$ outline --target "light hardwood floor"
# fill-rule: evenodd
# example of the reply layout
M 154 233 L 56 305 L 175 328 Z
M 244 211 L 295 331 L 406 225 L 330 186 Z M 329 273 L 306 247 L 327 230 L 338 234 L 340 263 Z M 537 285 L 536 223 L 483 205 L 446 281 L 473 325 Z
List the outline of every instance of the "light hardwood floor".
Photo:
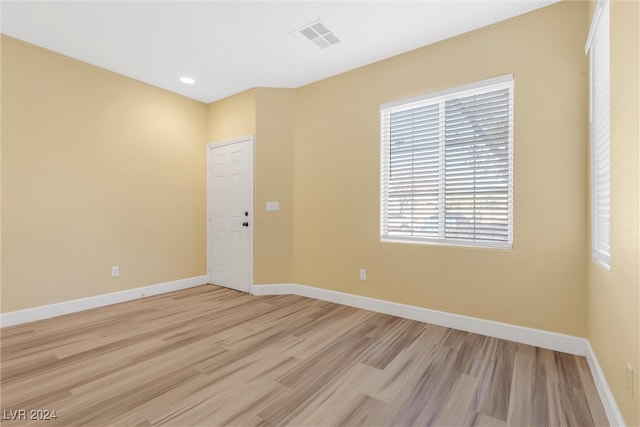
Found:
M 209 285 L 4 329 L 1 333 L 1 384 L 3 425 L 92 426 L 104 425 L 135 426 L 164 425 L 178 426 L 363 425 L 370 426 L 487 425 L 540 426 L 545 425 L 604 426 L 607 422 L 585 358 L 296 296 L 253 296 Z M 34 409 L 55 410 L 57 418 L 49 421 L 13 420 L 22 408 L 29 419 Z

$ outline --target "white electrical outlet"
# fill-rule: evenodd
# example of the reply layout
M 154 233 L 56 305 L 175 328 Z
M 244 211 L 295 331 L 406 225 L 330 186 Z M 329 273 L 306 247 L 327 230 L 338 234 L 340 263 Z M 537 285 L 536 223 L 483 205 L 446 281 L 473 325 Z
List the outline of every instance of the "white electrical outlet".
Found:
M 626 369 L 626 387 L 627 391 L 632 398 L 634 394 L 634 386 L 633 382 L 634 378 L 634 370 L 632 366 L 628 363 L 627 362 Z
M 119 266 L 112 266 L 111 271 L 112 278 L 113 277 L 118 277 L 120 272 L 119 271 Z
M 360 269 L 360 280 L 364 280 L 363 281 L 367 280 L 367 276 L 366 269 Z

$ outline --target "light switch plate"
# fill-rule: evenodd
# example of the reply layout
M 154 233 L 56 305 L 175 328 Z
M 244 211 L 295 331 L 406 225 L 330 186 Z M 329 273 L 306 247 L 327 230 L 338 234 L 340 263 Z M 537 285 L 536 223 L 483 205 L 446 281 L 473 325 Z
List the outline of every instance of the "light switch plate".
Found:
M 269 211 L 279 211 L 280 209 L 279 202 L 277 201 L 267 201 L 266 204 L 266 210 Z

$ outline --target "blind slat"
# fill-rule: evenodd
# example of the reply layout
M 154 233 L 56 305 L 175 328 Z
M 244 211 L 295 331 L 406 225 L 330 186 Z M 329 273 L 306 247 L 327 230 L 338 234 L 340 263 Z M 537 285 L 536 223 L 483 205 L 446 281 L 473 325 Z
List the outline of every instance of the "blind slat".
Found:
M 475 91 L 465 90 L 462 94 L 451 91 L 446 95 L 381 109 L 382 163 L 382 238 L 398 238 L 416 241 L 468 243 L 501 247 L 512 247 L 512 152 L 513 80 L 506 82 L 484 88 L 480 86 Z
M 602 11 L 594 25 L 590 46 L 591 90 L 591 181 L 592 203 L 592 259 L 608 268 L 610 264 L 610 101 L 609 40 L 609 4 L 607 0 L 603 6 Z

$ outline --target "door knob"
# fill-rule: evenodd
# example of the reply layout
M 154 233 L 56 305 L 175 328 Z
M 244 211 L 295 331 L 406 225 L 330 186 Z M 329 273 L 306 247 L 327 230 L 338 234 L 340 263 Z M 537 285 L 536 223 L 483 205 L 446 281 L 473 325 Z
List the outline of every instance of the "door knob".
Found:
M 248 227 L 249 223 L 247 222 L 243 222 L 242 225 L 244 227 Z

